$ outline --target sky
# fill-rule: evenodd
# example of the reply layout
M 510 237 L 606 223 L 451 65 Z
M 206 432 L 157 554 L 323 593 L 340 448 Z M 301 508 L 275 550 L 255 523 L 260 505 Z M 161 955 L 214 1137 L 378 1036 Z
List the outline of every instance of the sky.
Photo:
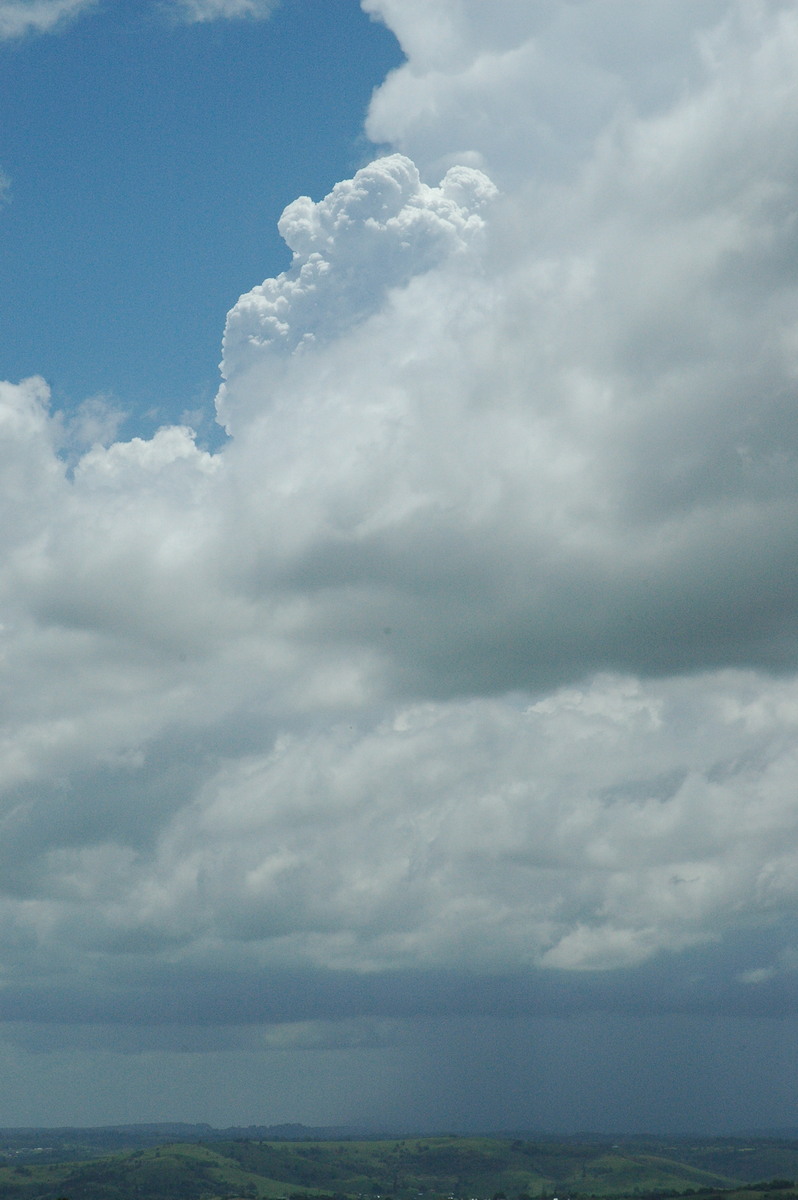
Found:
M 789 0 L 427 0 L 0 0 L 2 278 L 0 282 L 0 657 L 0 1126 L 203 1120 L 217 1126 L 290 1122 L 392 1129 L 701 1132 L 798 1128 L 798 290 L 798 6 Z

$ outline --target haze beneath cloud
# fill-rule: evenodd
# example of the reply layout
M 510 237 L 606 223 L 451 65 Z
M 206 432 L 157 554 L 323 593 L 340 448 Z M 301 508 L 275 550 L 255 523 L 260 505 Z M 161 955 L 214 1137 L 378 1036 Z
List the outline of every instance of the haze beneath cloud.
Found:
M 290 270 L 247 291 L 227 316 L 217 409 L 230 440 L 211 454 L 181 425 L 123 443 L 90 405 L 74 419 L 52 411 L 41 378 L 0 387 L 2 658 L 0 1012 L 17 1047 L 142 1051 L 271 1054 L 292 1111 L 271 1098 L 270 1119 L 335 1120 L 335 1079 L 361 1087 L 369 1046 L 385 1049 L 396 1087 L 380 1118 L 590 1124 L 722 1125 L 793 1122 L 786 1077 L 773 1078 L 781 1029 L 794 1030 L 798 900 L 798 295 L 795 284 L 798 9 L 769 0 L 540 0 L 363 0 L 362 7 L 396 33 L 408 61 L 375 92 L 364 128 L 381 155 L 320 200 L 296 199 L 279 224 L 294 257 Z M 629 1087 L 653 1043 L 684 1047 L 686 1019 L 751 1023 L 761 1077 L 743 1053 L 734 1080 L 753 1080 L 748 1097 L 601 1102 L 608 1068 L 590 1058 L 601 1025 L 612 1048 L 627 1042 L 623 1070 Z M 585 1077 L 579 1101 L 529 1102 L 521 1074 L 555 1067 L 568 1019 Z M 461 1098 L 468 1055 L 485 1100 L 447 1108 L 420 1065 L 434 1041 Z M 0 5 L 0 33 L 45 29 L 81 4 Z M 290 1092 L 291 1055 L 318 1054 L 313 1104 Z M 183 4 L 190 19 L 265 13 L 269 4 Z M 694 1054 L 720 1076 L 730 1060 L 709 1038 Z M 243 1119 L 234 1101 L 222 1100 L 201 1119 Z M 491 1060 L 499 1056 L 508 1086 L 499 1103 Z M 338 1119 L 364 1119 L 370 1110 L 351 1101 Z

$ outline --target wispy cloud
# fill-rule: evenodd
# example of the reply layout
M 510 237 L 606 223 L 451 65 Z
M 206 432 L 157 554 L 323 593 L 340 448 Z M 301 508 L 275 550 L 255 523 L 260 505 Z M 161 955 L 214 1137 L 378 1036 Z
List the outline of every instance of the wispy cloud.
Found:
M 281 0 L 172 0 L 170 7 L 179 18 L 191 23 L 207 22 L 222 19 L 268 19 Z
M 33 33 L 42 33 L 54 31 L 78 16 L 96 6 L 97 0 L 6 0 L 0 3 L 0 39 L 10 39 Z

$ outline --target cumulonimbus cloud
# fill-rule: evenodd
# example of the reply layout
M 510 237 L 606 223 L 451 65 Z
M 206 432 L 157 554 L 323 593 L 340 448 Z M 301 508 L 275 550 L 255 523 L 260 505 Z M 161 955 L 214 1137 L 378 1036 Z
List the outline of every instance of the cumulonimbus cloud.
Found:
M 219 959 L 260 967 L 369 972 L 446 968 L 607 971 L 766 930 L 767 958 L 736 964 L 751 985 L 792 969 L 788 924 L 795 912 L 798 563 L 798 317 L 792 268 L 798 17 L 789 5 L 652 4 L 633 18 L 634 52 L 599 24 L 598 5 L 550 5 L 482 4 L 376 0 L 365 7 L 395 28 L 410 59 L 374 96 L 368 128 L 399 146 L 318 201 L 296 200 L 280 224 L 296 258 L 288 272 L 245 293 L 228 316 L 219 415 L 233 437 L 216 455 L 200 450 L 189 428 L 90 448 L 69 470 L 63 460 L 64 431 L 37 379 L 0 390 L 3 652 L 7 718 L 0 754 L 7 888 L 0 915 L 6 970 L 19 979 L 71 971 L 83 955 L 211 965 Z M 499 63 L 515 63 L 548 107 L 511 102 Z M 585 94 L 565 103 L 577 77 Z

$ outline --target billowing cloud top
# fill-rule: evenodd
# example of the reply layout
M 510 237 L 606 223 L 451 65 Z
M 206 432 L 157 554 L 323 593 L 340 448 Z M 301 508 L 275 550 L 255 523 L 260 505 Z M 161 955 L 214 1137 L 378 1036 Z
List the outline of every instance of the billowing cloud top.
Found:
M 285 209 L 278 228 L 294 255 L 290 270 L 243 295 L 228 316 L 224 339 L 223 375 L 228 380 L 262 362 L 264 350 L 281 355 L 339 335 L 379 309 L 389 288 L 405 286 L 411 279 L 466 251 L 485 226 L 481 213 L 497 190 L 483 173 L 463 166 L 450 168 L 438 188 L 422 183 L 414 163 L 399 154 L 380 159 L 359 171 L 353 180 L 338 183 L 328 197 L 316 204 L 304 196 Z
M 304 197 L 288 207 L 279 226 L 295 257 L 290 270 L 244 294 L 228 316 L 219 413 L 234 437 L 217 455 L 201 452 L 187 427 L 89 449 L 69 473 L 59 455 L 67 430 L 50 414 L 42 381 L 2 386 L 0 409 L 4 551 L 0 563 L 6 727 L 0 752 L 5 890 L 0 911 L 7 1015 L 20 1012 L 29 980 L 76 984 L 59 1011 L 87 1017 L 80 972 L 93 976 L 94 1013 L 112 1017 L 123 977 L 144 991 L 159 971 L 264 970 L 275 983 L 255 1017 L 286 1017 L 298 971 L 374 980 L 383 971 L 618 971 L 711 944 L 735 946 L 733 975 L 699 1002 L 735 1004 L 794 971 L 798 816 L 794 791 L 798 694 L 798 305 L 794 283 L 797 12 L 784 3 L 619 5 L 422 0 L 368 0 L 401 39 L 409 60 L 374 97 L 368 129 L 402 149 L 364 168 L 316 204 Z M 304 1016 L 356 1015 L 373 1002 L 341 985 L 330 1007 Z

